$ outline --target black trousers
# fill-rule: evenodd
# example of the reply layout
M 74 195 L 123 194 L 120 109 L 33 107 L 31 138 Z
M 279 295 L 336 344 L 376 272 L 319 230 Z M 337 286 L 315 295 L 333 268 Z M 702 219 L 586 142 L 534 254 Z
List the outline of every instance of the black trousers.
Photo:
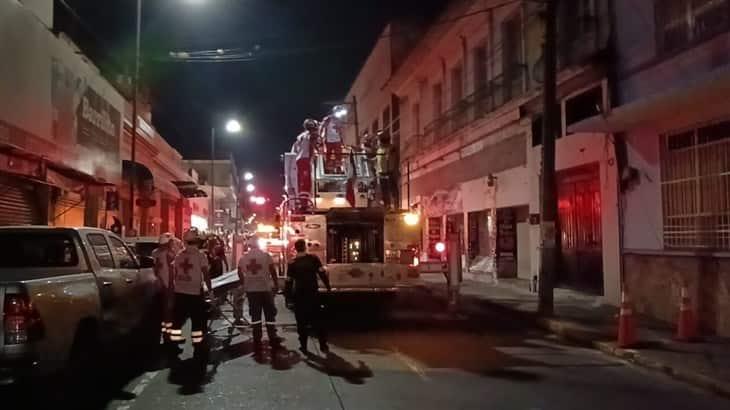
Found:
M 191 332 L 192 345 L 196 348 L 203 343 L 206 328 L 207 314 L 207 306 L 205 299 L 202 295 L 192 295 L 177 293 L 174 295 L 173 318 L 173 324 L 169 336 L 171 342 L 178 343 L 183 343 L 185 339 L 182 333 L 182 328 L 188 318 L 192 321 Z
M 249 303 L 249 311 L 252 321 L 254 343 L 260 343 L 262 338 L 262 310 L 265 318 L 267 333 L 270 345 L 278 343 L 275 324 L 277 311 L 275 305 L 273 294 L 270 292 L 247 292 L 247 296 Z
M 327 336 L 324 325 L 324 313 L 321 303 L 321 299 L 317 296 L 309 296 L 303 297 L 295 295 L 295 316 L 297 323 L 297 328 L 300 344 L 306 348 L 308 338 L 313 331 L 322 346 L 327 344 Z

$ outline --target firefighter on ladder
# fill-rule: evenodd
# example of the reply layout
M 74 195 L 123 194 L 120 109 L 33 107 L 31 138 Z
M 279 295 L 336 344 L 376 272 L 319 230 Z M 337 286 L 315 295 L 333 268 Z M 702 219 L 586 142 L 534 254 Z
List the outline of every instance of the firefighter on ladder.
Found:
M 173 325 L 170 331 L 170 342 L 181 345 L 185 340 L 181 329 L 189 317 L 191 321 L 191 337 L 194 350 L 194 358 L 204 366 L 207 361 L 207 350 L 204 342 L 208 308 L 203 291 L 203 285 L 207 285 L 207 290 L 212 288 L 207 257 L 199 248 L 200 237 L 197 229 L 193 228 L 185 232 L 183 239 L 186 247 L 175 257 L 173 266 L 175 271 L 173 287 L 174 293 L 174 306 Z
M 334 115 L 330 115 L 324 118 L 320 127 L 320 137 L 324 140 L 325 156 L 325 173 L 330 174 L 336 173 L 343 174 L 344 170 L 343 141 L 341 136 L 342 126 L 338 119 Z
M 296 153 L 297 183 L 297 196 L 301 198 L 312 198 L 312 163 L 316 149 L 319 143 L 318 131 L 319 125 L 316 120 L 310 119 L 306 119 L 303 124 L 304 131 L 298 135 L 296 140 L 292 148 L 292 153 Z

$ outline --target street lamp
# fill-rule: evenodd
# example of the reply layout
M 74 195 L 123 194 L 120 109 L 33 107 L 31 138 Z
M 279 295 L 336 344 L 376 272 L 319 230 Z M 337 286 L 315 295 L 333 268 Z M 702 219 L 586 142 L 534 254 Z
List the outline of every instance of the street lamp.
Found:
M 214 165 L 215 157 L 215 145 L 216 131 L 215 120 L 211 129 L 211 144 L 210 167 L 209 183 L 211 187 L 211 208 L 209 212 L 209 223 L 210 229 L 214 229 L 215 215 L 215 174 L 215 169 Z M 229 119 L 225 125 L 225 130 L 230 134 L 239 134 L 242 130 L 241 123 L 235 119 Z
M 334 116 L 338 119 L 341 120 L 347 117 L 348 113 L 348 110 L 346 106 L 342 105 L 338 106 L 336 106 L 333 111 Z
M 254 178 L 254 177 L 253 173 L 249 172 L 245 172 L 244 175 L 244 180 L 248 182 L 248 181 L 252 181 Z
M 226 124 L 226 131 L 230 133 L 240 133 L 242 129 L 241 123 L 235 119 L 230 119 Z
M 248 185 L 247 183 L 246 190 L 249 194 L 250 193 L 254 192 L 256 188 L 255 189 L 255 185 L 249 183 Z

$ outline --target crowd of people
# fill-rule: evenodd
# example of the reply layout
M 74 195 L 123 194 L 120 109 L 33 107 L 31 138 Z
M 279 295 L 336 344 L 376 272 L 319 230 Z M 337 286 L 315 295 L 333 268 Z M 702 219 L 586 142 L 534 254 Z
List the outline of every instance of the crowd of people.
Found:
M 208 360 L 209 349 L 206 343 L 206 331 L 208 327 L 210 300 L 214 298 L 212 280 L 214 273 L 227 268 L 221 240 L 214 236 L 204 237 L 194 228 L 184 232 L 181 249 L 177 247 L 174 235 L 164 234 L 159 237 L 159 247 L 153 252 L 154 270 L 165 290 L 162 327 L 163 342 L 169 359 L 175 362 L 181 352 L 180 345 L 185 342 L 183 327 L 187 320 L 191 321 L 190 336 L 194 352 L 194 362 L 200 365 L 199 369 L 204 370 Z M 248 299 L 254 351 L 261 352 L 264 323 L 270 347 L 274 350 L 281 348 L 281 340 L 277 335 L 275 324 L 277 312 L 275 298 L 280 291 L 277 279 L 277 267 L 271 255 L 259 247 L 259 239 L 255 235 L 248 240 L 247 252 L 238 260 L 239 291 Z M 301 352 L 309 354 L 307 343 L 310 332 L 314 332 L 318 338 L 320 351 L 326 354 L 329 350 L 322 320 L 318 278 L 329 291 L 330 285 L 326 272 L 319 258 L 306 252 L 306 241 L 300 240 L 295 243 L 297 255 L 288 266 L 286 288 L 287 298 L 293 300 Z
M 355 177 L 355 167 L 347 167 L 347 160 L 354 161 L 354 156 L 365 156 L 368 169 L 367 175 L 375 175 L 377 179 L 376 195 L 384 206 L 389 208 L 397 206 L 397 180 L 398 174 L 397 153 L 392 143 L 390 134 L 385 130 L 379 131 L 374 135 L 364 134 L 359 146 L 345 146 L 342 137 L 343 124 L 335 116 L 331 115 L 324 118 L 321 123 L 313 119 L 306 119 L 303 124 L 304 130 L 297 137 L 292 147 L 291 152 L 296 155 L 297 184 L 289 194 L 299 198 L 312 198 L 313 162 L 317 156 L 323 156 L 324 173 L 330 175 L 335 174 L 346 175 L 351 178 Z M 346 197 L 354 207 L 354 186 L 350 184 Z

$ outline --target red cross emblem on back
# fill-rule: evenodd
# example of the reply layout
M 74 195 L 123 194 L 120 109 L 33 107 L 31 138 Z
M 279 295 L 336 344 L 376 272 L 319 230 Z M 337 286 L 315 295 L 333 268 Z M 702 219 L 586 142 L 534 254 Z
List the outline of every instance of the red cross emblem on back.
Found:
M 251 259 L 246 267 L 247 271 L 251 273 L 253 275 L 257 275 L 259 272 L 263 267 L 262 265 L 258 264 L 256 260 L 255 259 Z
M 189 261 L 187 258 L 186 258 L 180 266 L 183 271 L 185 275 L 188 275 L 190 270 L 194 267 L 193 266 Z

